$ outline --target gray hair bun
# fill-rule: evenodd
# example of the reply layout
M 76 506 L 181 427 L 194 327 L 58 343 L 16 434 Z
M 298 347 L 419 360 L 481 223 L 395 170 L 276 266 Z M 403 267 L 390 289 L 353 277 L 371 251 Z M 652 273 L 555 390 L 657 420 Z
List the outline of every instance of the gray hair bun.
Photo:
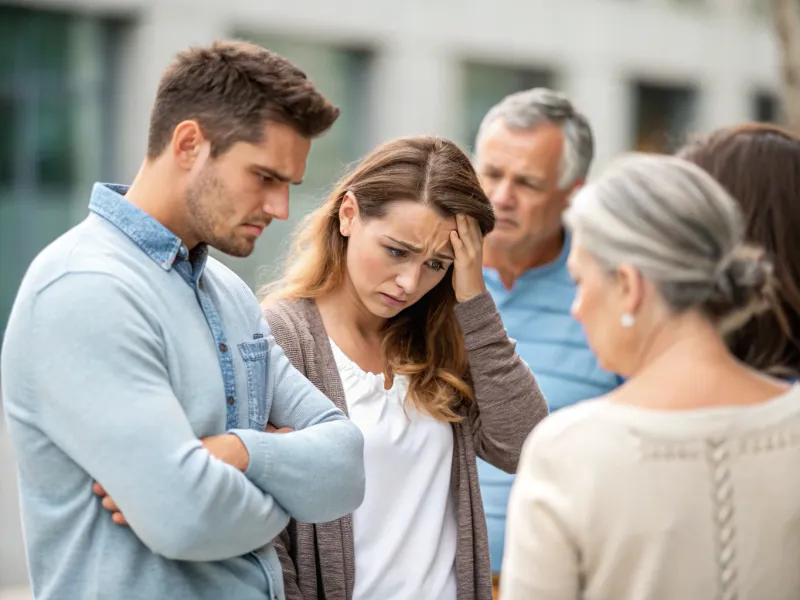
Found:
M 773 299 L 773 266 L 760 249 L 745 245 L 738 245 L 721 263 L 712 285 L 711 293 L 702 307 L 712 320 L 720 325 L 723 330 L 734 329 L 746 322 L 755 314 L 770 306 Z

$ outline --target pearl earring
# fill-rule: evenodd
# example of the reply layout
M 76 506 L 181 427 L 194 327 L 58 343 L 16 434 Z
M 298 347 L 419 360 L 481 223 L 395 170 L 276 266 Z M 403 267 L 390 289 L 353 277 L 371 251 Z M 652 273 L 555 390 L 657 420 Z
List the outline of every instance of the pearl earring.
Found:
M 635 316 L 627 312 L 621 315 L 620 322 L 621 326 L 625 328 L 629 328 L 633 326 L 635 322 Z

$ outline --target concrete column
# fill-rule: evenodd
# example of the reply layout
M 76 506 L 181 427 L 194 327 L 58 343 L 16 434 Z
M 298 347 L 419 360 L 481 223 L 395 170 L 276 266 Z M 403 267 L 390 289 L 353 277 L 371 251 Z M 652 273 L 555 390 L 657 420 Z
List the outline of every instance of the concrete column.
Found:
M 709 131 L 716 128 L 726 126 L 753 119 L 753 105 L 755 89 L 747 79 L 739 74 L 731 72 L 718 72 L 715 77 L 705 78 L 705 82 L 701 90 L 700 104 L 698 114 L 697 129 L 701 131 Z
M 459 64 L 440 48 L 430 43 L 417 43 L 413 38 L 398 40 L 379 50 L 374 65 L 373 80 L 372 126 L 369 133 L 371 145 L 400 136 L 419 134 L 436 134 L 455 139 L 459 138 L 461 123 L 461 84 Z
M 579 60 L 567 65 L 560 78 L 563 91 L 568 94 L 575 105 L 589 120 L 595 136 L 595 158 L 589 178 L 599 173 L 608 162 L 620 153 L 630 150 L 632 130 L 634 125 L 634 110 L 630 88 L 630 83 L 622 71 L 607 63 Z

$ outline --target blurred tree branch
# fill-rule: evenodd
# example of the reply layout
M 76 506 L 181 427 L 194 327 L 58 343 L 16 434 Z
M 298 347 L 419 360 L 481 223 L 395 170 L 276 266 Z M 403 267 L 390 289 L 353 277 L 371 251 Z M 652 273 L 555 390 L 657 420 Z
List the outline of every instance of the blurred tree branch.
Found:
M 771 4 L 771 10 L 773 23 L 778 40 L 778 45 L 781 57 L 781 76 L 782 84 L 781 99 L 786 125 L 796 131 L 800 131 L 800 0 L 769 0 Z

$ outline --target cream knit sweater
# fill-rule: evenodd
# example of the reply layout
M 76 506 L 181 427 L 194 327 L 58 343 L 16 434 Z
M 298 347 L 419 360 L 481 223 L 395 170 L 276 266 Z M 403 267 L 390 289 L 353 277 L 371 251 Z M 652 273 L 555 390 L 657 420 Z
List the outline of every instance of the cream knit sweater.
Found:
M 800 600 L 800 385 L 765 404 L 674 412 L 652 411 L 596 399 L 558 412 L 541 423 L 527 440 L 510 500 L 501 588 L 501 600 L 553 600 L 572 599 L 613 600 Z

